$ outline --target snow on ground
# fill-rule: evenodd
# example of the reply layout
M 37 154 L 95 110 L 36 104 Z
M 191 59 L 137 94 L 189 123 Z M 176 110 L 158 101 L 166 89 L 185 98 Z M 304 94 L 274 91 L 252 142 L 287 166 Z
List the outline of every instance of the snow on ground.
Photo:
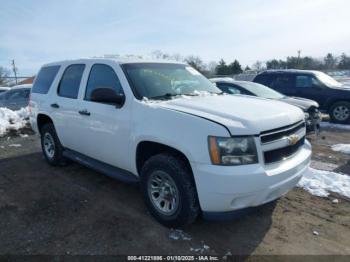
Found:
M 346 130 L 350 130 L 350 125 L 336 124 L 328 122 L 321 122 L 320 125 L 321 128 L 336 128 Z
M 315 169 L 310 167 L 308 173 L 307 171 L 299 182 L 297 186 L 302 188 L 307 191 L 313 195 L 321 197 L 327 197 L 330 192 L 337 193 L 343 196 L 350 198 L 350 176 L 330 171 L 320 170 Z
M 339 167 L 340 166 L 332 163 L 323 162 L 315 160 L 313 160 L 312 159 L 310 167 L 311 165 L 311 167 L 316 169 L 319 170 L 332 171 Z
M 29 112 L 28 108 L 23 108 L 19 110 L 15 111 L 13 111 L 9 109 L 1 107 L 0 110 L 0 137 L 5 135 L 5 134 L 11 130 L 18 130 L 24 127 L 28 122 Z
M 178 229 L 171 229 L 169 234 L 169 238 L 175 240 L 183 240 L 188 241 L 192 239 L 193 238 L 182 230 Z
M 335 145 L 334 145 L 331 147 L 333 151 L 336 151 L 341 152 L 345 154 L 350 154 L 350 144 L 337 144 Z
M 20 144 L 10 144 L 9 147 L 22 147 L 22 145 Z

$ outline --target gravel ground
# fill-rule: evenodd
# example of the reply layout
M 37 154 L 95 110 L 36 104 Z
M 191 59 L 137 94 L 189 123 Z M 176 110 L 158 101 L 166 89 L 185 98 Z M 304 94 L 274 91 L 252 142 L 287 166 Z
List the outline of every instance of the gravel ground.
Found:
M 74 254 L 134 254 L 151 255 L 187 254 L 242 255 L 329 254 L 350 254 L 350 201 L 334 194 L 327 198 L 314 197 L 301 189 L 296 188 L 276 202 L 257 208 L 249 214 L 228 222 L 210 222 L 200 219 L 194 224 L 181 231 L 167 229 L 159 224 L 148 214 L 137 186 L 125 184 L 111 179 L 77 164 L 73 163 L 66 167 L 51 167 L 47 165 L 41 153 L 39 139 L 28 130 L 23 130 L 28 136 L 13 134 L 8 137 L 0 138 L 0 254 L 44 254 L 51 255 Z M 350 131 L 329 128 L 323 130 L 318 140 L 312 139 L 314 152 L 312 165 L 316 168 L 334 170 L 350 175 L 350 156 L 331 150 L 330 146 L 339 143 L 350 143 Z M 331 202 L 336 198 L 338 203 Z

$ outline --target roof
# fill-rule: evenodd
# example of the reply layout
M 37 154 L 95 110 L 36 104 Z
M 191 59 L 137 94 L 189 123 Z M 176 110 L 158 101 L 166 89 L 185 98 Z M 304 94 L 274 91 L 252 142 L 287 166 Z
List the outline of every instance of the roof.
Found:
M 213 82 L 230 82 L 234 80 L 233 78 L 229 77 L 218 77 L 214 78 L 210 78 L 209 80 Z
M 250 83 L 253 83 L 249 81 L 236 80 L 232 78 L 228 77 L 224 77 L 222 78 L 214 78 L 208 79 L 211 81 L 215 83 L 221 82 L 222 83 L 230 83 L 237 84 L 249 82 Z
M 23 85 L 18 85 L 14 86 L 11 88 L 12 90 L 15 89 L 30 88 L 32 88 L 32 84 L 21 84 Z
M 313 74 L 319 71 L 313 70 L 309 70 L 293 69 L 269 69 L 271 70 L 266 70 L 261 73 L 261 74 L 278 73 L 306 73 Z
M 92 62 L 97 63 L 114 62 L 118 64 L 140 63 L 155 63 L 176 64 L 181 64 L 186 65 L 186 63 L 180 62 L 179 61 L 163 60 L 142 59 L 138 58 L 131 58 L 125 57 L 127 58 L 86 58 L 80 59 L 66 60 L 49 63 L 48 63 L 42 66 L 62 65 L 65 65 L 75 63 L 90 63 Z

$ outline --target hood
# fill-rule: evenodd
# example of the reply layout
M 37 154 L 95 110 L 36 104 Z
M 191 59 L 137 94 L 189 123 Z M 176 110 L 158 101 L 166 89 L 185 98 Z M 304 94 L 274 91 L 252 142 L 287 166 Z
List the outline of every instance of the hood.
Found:
M 190 98 L 180 98 L 167 101 L 159 104 L 162 107 L 191 114 L 208 119 L 226 126 L 230 131 L 231 135 L 257 135 L 261 132 L 293 124 L 304 119 L 304 113 L 298 108 L 285 103 L 268 99 L 254 97 L 250 96 L 238 95 L 233 96 L 229 95 L 220 95 L 218 96 L 201 96 Z
M 343 90 L 350 91 L 350 84 L 347 82 L 341 84 L 343 85 L 339 87 L 335 86 L 327 86 L 330 88 L 334 89 Z
M 315 101 L 308 99 L 296 97 L 287 97 L 287 96 L 279 100 L 289 104 L 296 106 L 300 108 L 304 111 L 306 111 L 312 107 L 319 108 L 319 104 Z

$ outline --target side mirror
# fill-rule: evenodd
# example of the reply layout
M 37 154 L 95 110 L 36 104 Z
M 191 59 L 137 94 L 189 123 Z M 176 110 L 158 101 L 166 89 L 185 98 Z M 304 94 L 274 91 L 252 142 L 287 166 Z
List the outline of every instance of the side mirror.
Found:
M 125 97 L 124 94 L 117 94 L 113 88 L 109 88 L 101 87 L 102 88 L 97 88 L 91 92 L 91 101 L 103 103 L 112 104 L 119 106 L 121 106 L 123 105 L 125 101 Z

